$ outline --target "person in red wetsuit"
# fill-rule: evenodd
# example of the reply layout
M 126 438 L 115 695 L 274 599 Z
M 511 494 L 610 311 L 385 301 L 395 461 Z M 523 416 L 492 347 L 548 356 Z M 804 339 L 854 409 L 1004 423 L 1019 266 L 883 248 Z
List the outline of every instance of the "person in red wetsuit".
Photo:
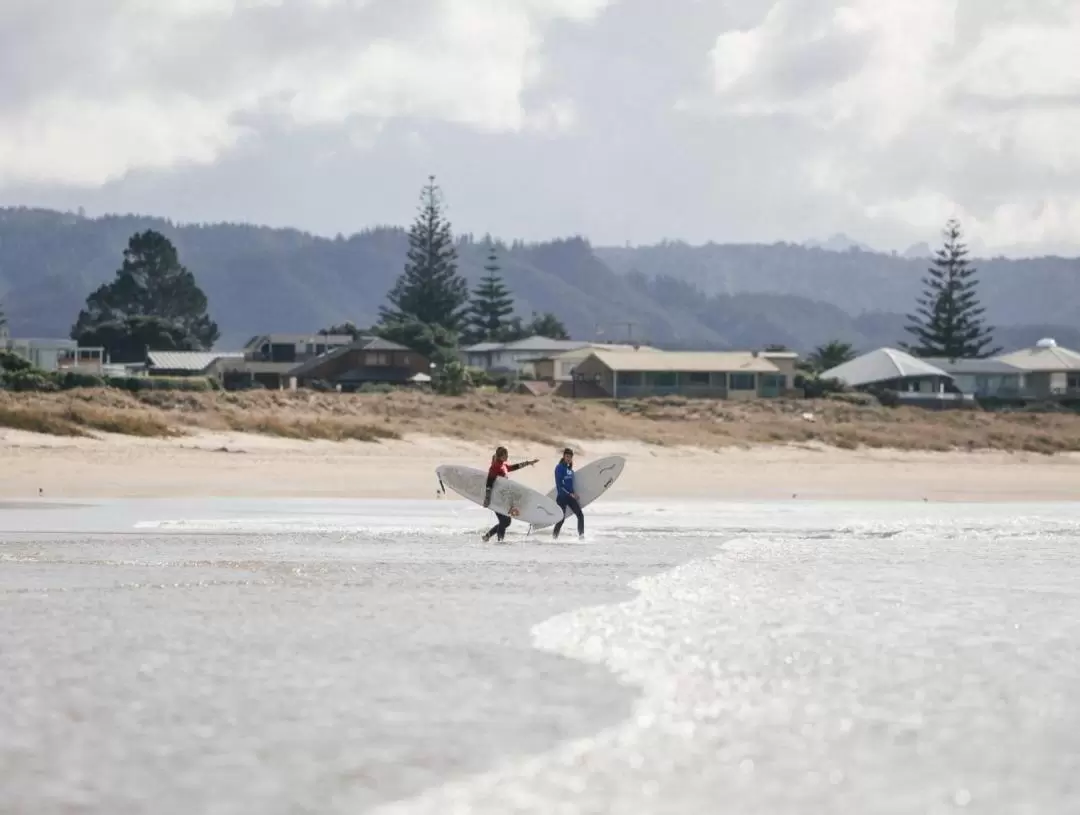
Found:
M 483 506 L 488 508 L 495 480 L 500 477 L 507 477 L 508 473 L 538 463 L 537 459 L 526 461 L 511 465 L 507 464 L 508 456 L 507 447 L 499 446 L 492 458 L 487 477 Z M 510 516 L 496 512 L 497 522 L 482 538 L 485 543 L 494 535 L 500 543 L 504 540 L 505 533 L 512 520 Z

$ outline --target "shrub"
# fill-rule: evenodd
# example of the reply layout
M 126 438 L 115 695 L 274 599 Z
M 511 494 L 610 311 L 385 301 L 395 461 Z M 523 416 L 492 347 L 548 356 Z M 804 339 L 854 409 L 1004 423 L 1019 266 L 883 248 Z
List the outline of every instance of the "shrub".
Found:
M 892 408 L 897 407 L 902 403 L 898 392 L 894 390 L 885 388 L 875 389 L 873 394 L 882 406 Z
M 0 351 L 0 373 L 5 372 L 9 372 L 28 371 L 33 369 L 32 364 L 27 360 L 13 353 L 6 351 Z
M 54 377 L 45 372 L 29 369 L 6 371 L 1 378 L 4 389 L 17 392 L 46 391 L 57 391 L 58 387 Z
M 367 394 L 385 394 L 393 392 L 396 389 L 391 385 L 384 383 L 362 383 L 357 389 L 356 393 Z
M 432 384 L 436 392 L 444 395 L 459 396 L 473 389 L 474 385 L 468 369 L 457 360 L 449 360 L 436 369 L 436 375 Z
M 847 392 L 847 388 L 838 379 L 823 379 L 816 376 L 805 376 L 799 373 L 795 378 L 794 383 L 797 388 L 803 389 L 805 397 L 812 399 L 821 398 L 831 394 Z
M 825 399 L 832 401 L 860 406 L 869 406 L 880 402 L 873 394 L 860 392 L 840 392 L 838 393 L 825 393 Z
M 111 387 L 134 393 L 149 391 L 177 391 L 204 392 L 215 389 L 208 378 L 202 377 L 148 377 L 131 376 L 127 377 L 109 377 L 105 382 Z
M 77 388 L 99 388 L 106 386 L 106 380 L 102 377 L 92 374 L 75 371 L 64 371 L 55 375 L 56 383 L 61 390 L 67 390 Z

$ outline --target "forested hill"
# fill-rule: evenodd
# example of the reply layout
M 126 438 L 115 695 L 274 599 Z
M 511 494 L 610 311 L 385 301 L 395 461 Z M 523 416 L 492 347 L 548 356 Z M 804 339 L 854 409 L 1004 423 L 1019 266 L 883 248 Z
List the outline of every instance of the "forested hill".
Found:
M 835 338 L 865 349 L 902 340 L 903 313 L 912 307 L 926 261 L 860 251 L 839 252 L 789 245 L 711 245 L 696 247 L 675 243 L 633 249 L 595 248 L 580 237 L 537 244 L 513 244 L 499 248 L 504 277 L 516 295 L 519 313 L 556 312 L 575 338 L 639 339 L 670 347 L 749 348 L 779 343 L 802 351 Z M 153 228 L 170 238 L 210 299 L 210 313 L 222 329 L 221 348 L 236 348 L 252 335 L 268 331 L 304 332 L 348 320 L 360 325 L 371 323 L 403 265 L 407 241 L 403 228 L 376 228 L 346 238 L 322 239 L 297 231 L 232 224 L 178 226 L 162 219 L 138 216 L 90 218 L 44 210 L 0 209 L 0 301 L 14 336 L 66 336 L 89 291 L 113 276 L 132 233 Z M 1009 347 L 1031 344 L 1043 336 L 1053 336 L 1063 345 L 1080 347 L 1080 260 L 1049 258 L 1023 261 L 979 260 L 983 298 L 999 344 Z M 461 271 L 473 282 L 483 273 L 486 244 L 463 237 L 459 244 Z

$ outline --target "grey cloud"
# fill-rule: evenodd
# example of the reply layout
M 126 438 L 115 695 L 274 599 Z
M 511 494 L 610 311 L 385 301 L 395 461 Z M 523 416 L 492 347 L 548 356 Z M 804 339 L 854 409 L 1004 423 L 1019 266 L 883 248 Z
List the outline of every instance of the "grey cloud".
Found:
M 269 96 L 229 114 L 253 135 L 203 165 L 180 160 L 171 167 L 137 169 L 92 188 L 12 182 L 0 189 L 0 201 L 108 211 L 148 211 L 188 221 L 243 220 L 302 227 L 325 234 L 411 220 L 418 190 L 430 172 L 439 175 L 457 229 L 536 239 L 581 232 L 604 244 L 678 238 L 693 240 L 799 240 L 842 232 L 889 248 L 937 238 L 936 212 L 916 218 L 908 201 L 935 194 L 986 220 L 988 232 L 1024 225 L 991 221 L 1002 202 L 1019 201 L 1037 218 L 1040 196 L 1066 203 L 1080 201 L 1080 180 L 1070 171 L 1051 173 L 1005 135 L 997 150 L 952 134 L 949 115 L 1006 116 L 1067 100 L 1028 97 L 991 103 L 958 88 L 920 106 L 884 140 L 868 135 L 878 111 L 889 113 L 889 99 L 855 109 L 863 116 L 832 130 L 794 108 L 759 117 L 734 117 L 723 99 L 710 111 L 678 109 L 677 102 L 709 93 L 709 51 L 722 31 L 759 25 L 772 3 L 671 2 L 659 9 L 655 0 L 620 0 L 589 24 L 556 20 L 544 26 L 537 81 L 523 89 L 520 101 L 531 111 L 567 99 L 575 106 L 575 129 L 557 134 L 531 130 L 485 132 L 466 121 L 441 121 L 438 106 L 385 120 L 361 111 L 315 125 L 299 125 L 281 111 L 288 100 Z M 344 4 L 317 11 L 294 3 L 251 9 L 213 26 L 178 23 L 166 34 L 184 46 L 156 54 L 151 44 L 131 51 L 145 88 L 203 98 L 241 94 L 263 73 L 302 53 L 316 61 L 380 39 L 413 39 L 433 0 L 376 0 L 360 15 Z M 72 5 L 61 25 L 39 0 L 7 0 L 0 14 L 0 75 L 18 77 L 0 88 L 0 109 L 9 111 L 92 82 L 100 99 L 111 100 L 107 65 L 79 62 L 101 57 L 94 40 L 117 36 L 108 23 L 122 3 L 97 0 Z M 876 65 L 875 40 L 854 36 L 807 37 L 827 22 L 835 3 L 790 3 L 785 35 L 739 89 L 740 95 L 795 103 L 819 99 L 827 111 L 831 93 L 843 80 L 860 80 Z M 901 216 L 870 215 L 871 207 L 896 203 Z M 821 166 L 837 174 L 832 184 L 810 180 Z M 462 92 L 481 106 L 482 88 Z M 966 3 L 961 14 L 979 16 L 978 5 Z M 941 64 L 947 67 L 964 55 L 958 51 Z M 1042 20 L 1032 8 L 1027 22 Z

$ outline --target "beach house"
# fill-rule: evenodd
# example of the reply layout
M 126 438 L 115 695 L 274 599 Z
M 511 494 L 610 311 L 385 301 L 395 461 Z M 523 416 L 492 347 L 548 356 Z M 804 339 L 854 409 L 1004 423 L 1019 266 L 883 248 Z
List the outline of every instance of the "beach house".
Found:
M 582 388 L 582 394 L 604 396 L 615 399 L 677 394 L 690 397 L 720 398 L 741 400 L 784 396 L 791 387 L 796 355 L 788 352 L 773 354 L 757 351 L 619 351 L 591 351 L 574 369 L 574 379 L 584 385 L 591 385 L 595 392 Z

